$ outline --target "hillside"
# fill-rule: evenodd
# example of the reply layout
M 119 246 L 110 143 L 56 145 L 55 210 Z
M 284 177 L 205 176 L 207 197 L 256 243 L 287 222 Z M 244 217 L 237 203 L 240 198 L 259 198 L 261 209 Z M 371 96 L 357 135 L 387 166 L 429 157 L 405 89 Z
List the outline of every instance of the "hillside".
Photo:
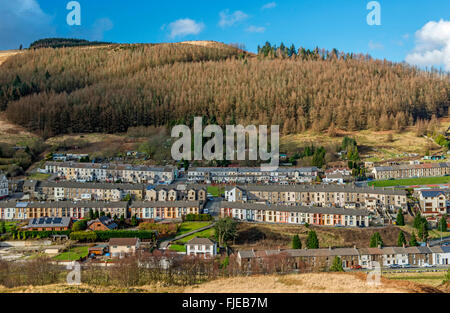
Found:
M 331 127 L 351 131 L 366 129 L 385 130 L 402 129 L 420 119 L 429 119 L 433 115 L 446 117 L 450 96 L 450 81 L 447 76 L 420 71 L 402 64 L 395 64 L 360 56 L 340 57 L 327 54 L 302 57 L 257 57 L 230 46 L 211 42 L 188 42 L 179 44 L 135 45 L 110 45 L 87 49 L 80 47 L 71 48 L 30 50 L 9 58 L 0 68 L 0 109 L 5 110 L 9 120 L 45 137 L 61 134 L 101 132 L 111 133 L 124 132 L 131 126 L 160 126 L 181 123 L 191 124 L 194 116 L 205 116 L 205 122 L 216 122 L 222 125 L 233 123 L 279 124 L 284 134 L 299 133 L 309 129 L 320 132 Z

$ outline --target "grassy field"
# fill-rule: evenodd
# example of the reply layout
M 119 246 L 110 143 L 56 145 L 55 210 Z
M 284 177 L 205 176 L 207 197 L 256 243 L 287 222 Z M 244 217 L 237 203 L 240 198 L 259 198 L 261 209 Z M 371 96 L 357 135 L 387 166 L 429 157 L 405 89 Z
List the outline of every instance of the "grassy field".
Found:
M 225 191 L 225 187 L 221 186 L 208 186 L 207 188 L 207 192 L 211 194 L 214 197 L 220 197 Z
M 184 222 L 180 227 L 177 233 L 177 236 L 179 236 L 190 232 L 207 226 L 211 224 L 211 222 Z
M 301 134 L 291 135 L 281 138 L 280 151 L 285 152 L 292 152 L 301 147 L 313 144 L 316 146 L 340 146 L 345 135 L 353 138 L 357 141 L 363 161 L 369 161 L 376 162 L 408 158 L 407 154 L 415 154 L 424 155 L 425 151 L 429 148 L 431 153 L 443 152 L 442 148 L 429 139 L 424 137 L 417 137 L 414 127 L 410 127 L 399 133 L 394 131 L 383 131 L 367 130 L 351 132 L 349 131 L 338 131 L 337 137 L 330 137 L 326 132 L 318 133 L 311 131 L 302 132 Z M 441 119 L 439 130 L 442 131 L 447 129 L 450 125 L 450 119 Z
M 169 248 L 171 250 L 179 252 L 186 252 L 186 247 L 184 245 L 172 244 L 171 244 Z
M 51 174 L 37 173 L 33 173 L 26 179 L 30 180 L 34 180 L 43 181 L 49 179 L 51 176 Z
M 417 178 L 405 179 L 393 180 L 389 180 L 370 182 L 368 186 L 382 187 L 405 186 L 425 185 L 444 184 L 450 183 L 450 176 L 444 176 L 440 177 L 429 177 Z
M 437 287 L 442 284 L 443 281 L 446 274 L 446 272 L 420 272 L 422 273 L 416 272 L 418 273 L 384 273 L 383 276 L 392 280 L 408 281 L 433 287 Z
M 201 232 L 199 232 L 190 236 L 188 236 L 177 241 L 177 243 L 181 243 L 185 244 L 186 243 L 192 239 L 196 237 L 203 238 L 213 238 L 215 234 L 215 232 L 214 228 L 210 228 L 212 229 L 208 229 Z
M 87 256 L 89 247 L 85 246 L 86 247 L 77 247 L 70 249 L 70 251 L 65 252 L 58 255 L 53 258 L 54 260 L 63 261 L 76 261 Z

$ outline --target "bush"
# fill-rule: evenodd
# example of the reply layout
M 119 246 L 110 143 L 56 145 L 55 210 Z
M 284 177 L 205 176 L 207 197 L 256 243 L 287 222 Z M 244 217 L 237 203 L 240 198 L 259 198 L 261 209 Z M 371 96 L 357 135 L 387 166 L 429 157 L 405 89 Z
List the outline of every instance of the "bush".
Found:
M 156 238 L 156 233 L 153 231 L 149 231 L 141 230 L 137 231 L 119 230 L 115 230 L 113 231 L 95 231 L 96 236 L 97 234 L 97 239 L 100 241 L 107 241 L 112 238 L 138 238 L 142 240 L 146 239 L 155 240 Z
M 195 221 L 212 221 L 213 218 L 212 217 L 210 214 L 189 214 L 184 217 L 184 221 L 190 222 Z
M 86 230 L 87 228 L 87 221 L 85 220 L 81 220 L 76 222 L 75 222 L 72 227 L 72 231 L 76 232 Z
M 70 239 L 73 240 L 84 242 L 93 242 L 97 240 L 97 236 L 96 232 L 92 232 L 80 231 L 78 232 L 72 232 L 70 235 Z

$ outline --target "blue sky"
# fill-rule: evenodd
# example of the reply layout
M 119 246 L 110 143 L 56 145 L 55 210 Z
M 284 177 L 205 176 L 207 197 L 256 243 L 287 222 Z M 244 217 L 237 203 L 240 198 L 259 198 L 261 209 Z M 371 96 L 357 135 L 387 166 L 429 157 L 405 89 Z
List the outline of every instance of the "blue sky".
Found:
M 17 48 L 21 43 L 26 47 L 34 40 L 44 37 L 74 37 L 123 43 L 172 42 L 188 40 L 213 40 L 228 43 L 243 43 L 249 51 L 256 51 L 258 44 L 262 45 L 267 41 L 311 48 L 317 46 L 328 49 L 336 48 L 342 51 L 368 53 L 377 58 L 414 63 L 422 66 L 433 65 L 450 70 L 450 0 L 379 0 L 381 7 L 381 25 L 369 26 L 366 19 L 370 11 L 366 7 L 370 0 L 280 0 L 214 1 L 196 0 L 192 1 L 114 0 L 78 0 L 81 6 L 81 26 L 69 26 L 66 21 L 68 0 L 0 0 L 0 50 Z

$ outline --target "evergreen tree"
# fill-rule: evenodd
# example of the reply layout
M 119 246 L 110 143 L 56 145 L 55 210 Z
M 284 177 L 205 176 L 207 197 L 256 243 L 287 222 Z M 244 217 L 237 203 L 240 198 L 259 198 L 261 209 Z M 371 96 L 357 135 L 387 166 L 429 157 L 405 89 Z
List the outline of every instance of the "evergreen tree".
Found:
M 330 267 L 330 271 L 335 272 L 344 272 L 342 261 L 340 257 L 336 256 L 335 255 L 332 266 Z
M 447 230 L 447 220 L 445 214 L 440 220 L 438 226 L 438 230 L 441 232 L 446 232 Z
M 401 230 L 398 237 L 397 245 L 400 247 L 403 247 L 401 246 L 406 245 L 406 239 L 404 234 Z
M 292 249 L 301 249 L 302 247 L 301 241 L 298 235 L 297 234 L 295 235 L 294 236 L 292 240 Z
M 416 236 L 414 232 L 413 232 L 409 242 L 409 245 L 413 247 L 416 246 L 418 246 L 418 244 Z
M 5 221 L 2 221 L 0 225 L 0 233 L 2 234 L 6 233 L 6 228 Z
M 413 226 L 415 228 L 418 230 L 421 226 L 421 223 L 422 225 L 424 221 L 424 217 L 423 219 L 420 212 L 420 210 L 416 215 L 414 219 Z
M 306 241 L 306 245 L 308 249 L 318 249 L 319 247 L 319 241 L 315 231 L 311 231 L 313 230 L 309 231 L 308 236 Z
M 371 248 L 375 248 L 379 246 L 383 247 L 383 241 L 380 234 L 377 232 L 375 232 L 372 236 L 370 240 L 370 246 Z
M 397 215 L 396 224 L 399 226 L 405 226 L 404 218 L 403 213 L 401 209 L 400 208 Z
M 428 224 L 427 222 L 423 222 L 420 226 L 418 230 L 418 235 L 419 239 L 423 242 L 426 242 L 428 238 Z
M 138 225 L 138 221 L 136 215 L 133 215 L 131 219 L 131 225 L 134 227 Z

